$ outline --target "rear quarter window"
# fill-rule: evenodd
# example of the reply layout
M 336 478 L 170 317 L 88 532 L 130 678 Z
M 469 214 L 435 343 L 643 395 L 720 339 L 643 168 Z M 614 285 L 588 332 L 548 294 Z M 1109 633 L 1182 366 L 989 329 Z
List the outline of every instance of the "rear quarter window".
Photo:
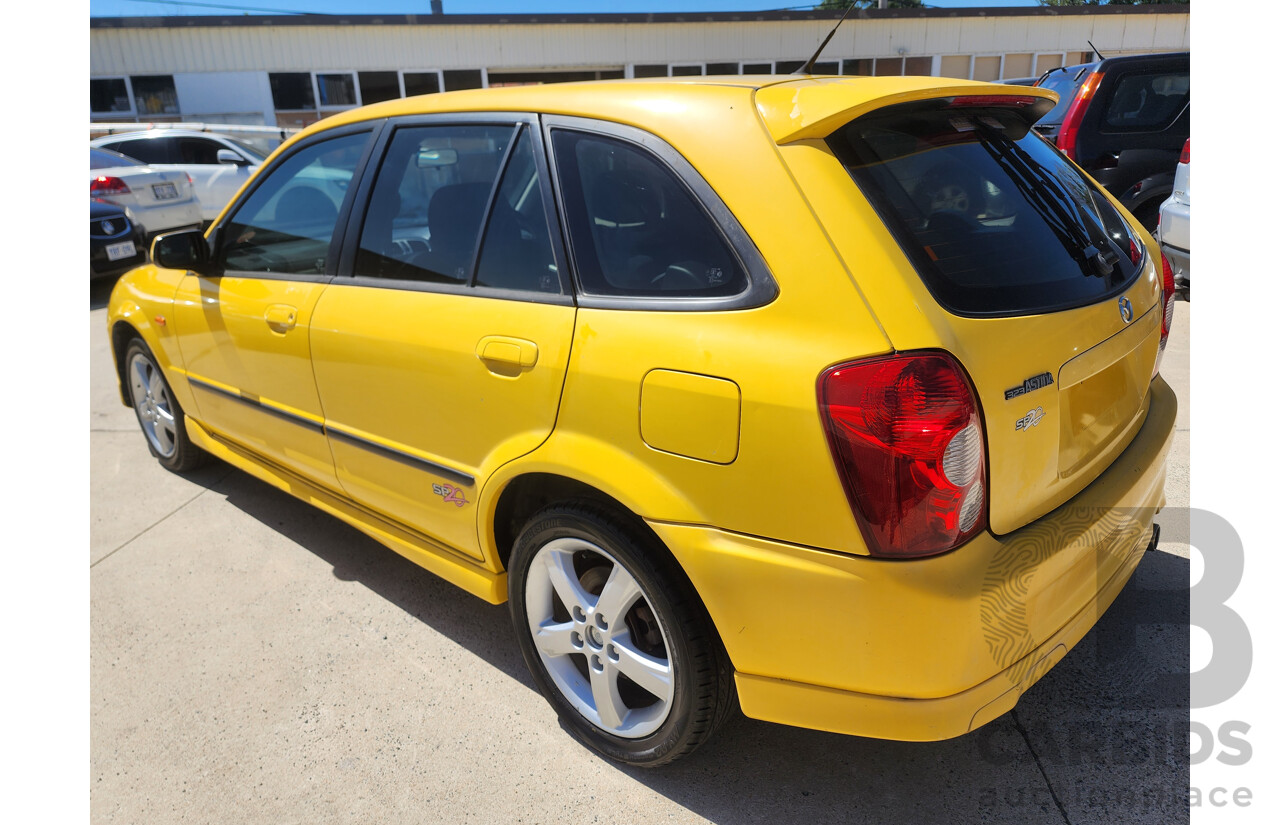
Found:
M 1189 102 L 1189 72 L 1164 72 L 1128 73 L 1119 78 L 1107 99 L 1104 117 L 1105 131 L 1158 131 L 1172 124 Z
M 594 295 L 645 298 L 734 296 L 743 292 L 749 284 L 746 271 L 695 196 L 663 162 L 640 146 L 606 136 L 556 129 L 551 135 L 558 173 L 561 179 L 571 244 L 583 292 Z

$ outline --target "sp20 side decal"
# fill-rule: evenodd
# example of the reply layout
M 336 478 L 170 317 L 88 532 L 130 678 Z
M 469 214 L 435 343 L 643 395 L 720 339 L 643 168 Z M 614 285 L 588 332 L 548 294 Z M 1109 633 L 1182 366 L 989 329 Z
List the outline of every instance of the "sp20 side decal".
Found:
M 433 484 L 432 489 L 433 493 L 442 497 L 444 502 L 448 503 L 452 503 L 459 507 L 465 506 L 468 502 L 464 495 L 462 489 L 448 484 Z

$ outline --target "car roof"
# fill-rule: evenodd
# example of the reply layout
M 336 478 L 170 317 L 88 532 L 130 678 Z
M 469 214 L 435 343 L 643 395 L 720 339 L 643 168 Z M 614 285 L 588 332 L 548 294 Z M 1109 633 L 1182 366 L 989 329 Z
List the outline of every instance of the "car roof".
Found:
M 223 134 L 196 130 L 168 129 L 163 128 L 108 134 L 90 141 L 91 145 L 103 142 L 124 139 L 152 139 L 166 137 L 199 137 L 215 139 L 225 139 L 229 137 Z
M 595 81 L 502 87 L 439 93 L 393 100 L 339 113 L 312 125 L 288 141 L 285 146 L 322 131 L 363 120 L 434 113 L 498 112 L 554 114 L 612 121 L 660 132 L 664 123 L 678 123 L 691 108 L 744 106 L 758 109 L 773 137 L 780 143 L 814 136 L 841 116 L 846 120 L 880 106 L 930 97 L 964 94 L 1008 94 L 1008 86 L 942 77 L 890 76 L 879 77 L 796 75 L 731 75 Z M 1055 93 L 1028 87 L 1020 93 L 1056 101 Z
M 1138 54 L 1101 58 L 1100 68 L 1104 70 L 1115 65 L 1127 63 L 1166 59 L 1189 60 L 1191 52 L 1164 52 L 1160 53 Z

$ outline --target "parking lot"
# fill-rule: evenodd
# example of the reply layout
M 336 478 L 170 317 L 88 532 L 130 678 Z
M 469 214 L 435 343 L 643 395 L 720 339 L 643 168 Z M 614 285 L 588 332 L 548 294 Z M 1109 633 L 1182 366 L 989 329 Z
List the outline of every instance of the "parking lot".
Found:
M 1169 823 L 1187 820 L 1188 620 L 1189 303 L 1179 302 L 1162 372 L 1180 398 L 1160 552 L 1149 553 L 1116 603 L 1086 638 L 1023 698 L 1016 711 L 963 738 L 931 744 L 887 742 L 789 728 L 737 717 L 695 755 L 668 768 L 645 772 L 604 761 L 571 739 L 530 682 L 505 610 L 467 595 L 330 516 L 217 461 L 184 478 L 165 471 L 149 456 L 132 411 L 120 404 L 105 328 L 106 283 L 91 289 L 91 806 L 93 822 L 662 822 Z

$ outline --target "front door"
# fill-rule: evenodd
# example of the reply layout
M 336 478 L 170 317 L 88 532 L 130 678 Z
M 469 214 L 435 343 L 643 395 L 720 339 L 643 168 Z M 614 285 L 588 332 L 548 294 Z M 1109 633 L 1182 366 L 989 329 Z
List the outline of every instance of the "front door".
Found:
M 182 281 L 175 302 L 175 322 L 200 421 L 213 431 L 308 479 L 337 487 L 333 463 L 323 431 L 323 415 L 311 368 L 310 330 L 313 312 L 333 270 L 334 231 L 347 199 L 349 184 L 371 139 L 368 128 L 304 145 L 277 162 L 219 228 L 214 236 L 214 258 L 221 274 L 211 277 L 190 275 Z
M 402 124 L 391 134 L 363 222 L 351 222 L 359 242 L 352 254 L 351 277 L 336 277 L 320 298 L 311 322 L 312 359 L 338 478 L 350 496 L 386 516 L 462 552 L 480 557 L 474 501 L 486 478 L 501 465 L 538 447 L 554 426 L 572 338 L 575 310 L 563 279 L 563 253 L 553 241 L 546 215 L 553 214 L 539 134 L 532 121 L 510 116 L 452 125 L 430 120 Z

